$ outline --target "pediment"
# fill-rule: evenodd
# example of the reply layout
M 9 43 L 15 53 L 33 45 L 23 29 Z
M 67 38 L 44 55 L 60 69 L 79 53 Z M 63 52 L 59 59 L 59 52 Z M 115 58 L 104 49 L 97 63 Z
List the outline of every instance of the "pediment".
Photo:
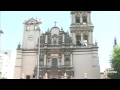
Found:
M 30 19 L 25 22 L 25 24 L 30 24 L 39 23 L 38 20 L 37 20 L 33 18 Z

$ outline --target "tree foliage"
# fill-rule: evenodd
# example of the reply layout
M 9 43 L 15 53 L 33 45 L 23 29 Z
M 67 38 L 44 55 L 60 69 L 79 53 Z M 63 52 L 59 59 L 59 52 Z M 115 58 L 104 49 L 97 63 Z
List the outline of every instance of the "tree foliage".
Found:
M 110 59 L 111 67 L 115 70 L 113 71 L 117 71 L 117 73 L 112 73 L 108 74 L 108 77 L 111 79 L 120 79 L 120 46 L 115 46 L 113 52 L 111 56 L 111 61 Z

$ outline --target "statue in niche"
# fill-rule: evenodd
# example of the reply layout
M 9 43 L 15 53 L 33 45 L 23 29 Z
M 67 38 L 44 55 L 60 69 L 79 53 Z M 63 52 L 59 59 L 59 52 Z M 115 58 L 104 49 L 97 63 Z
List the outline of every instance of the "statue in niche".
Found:
M 69 77 L 72 79 L 73 79 L 73 76 Z
M 84 73 L 84 78 L 87 79 L 87 73 Z
M 53 36 L 53 41 L 55 45 L 56 43 L 56 39 L 58 38 L 54 37 Z
M 45 73 L 44 79 L 48 79 L 48 75 L 49 74 Z
M 64 78 L 65 79 L 67 79 L 67 75 L 65 71 Z
M 70 36 L 70 41 L 68 42 L 72 43 L 72 38 Z

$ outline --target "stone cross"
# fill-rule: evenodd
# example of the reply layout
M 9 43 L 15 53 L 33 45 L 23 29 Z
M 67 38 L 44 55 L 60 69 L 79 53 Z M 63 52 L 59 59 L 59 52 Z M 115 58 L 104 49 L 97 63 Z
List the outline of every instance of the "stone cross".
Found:
M 56 27 L 56 23 L 57 23 L 56 21 L 54 22 L 55 24 Z

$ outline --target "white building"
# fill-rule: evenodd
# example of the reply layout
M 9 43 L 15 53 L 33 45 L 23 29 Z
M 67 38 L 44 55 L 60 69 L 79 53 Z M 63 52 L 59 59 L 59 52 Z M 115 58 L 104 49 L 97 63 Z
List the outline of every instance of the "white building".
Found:
M 16 50 L 3 50 L 1 51 L 4 56 L 7 57 L 9 62 L 8 66 L 7 75 L 8 73 L 7 78 L 8 79 L 13 79 L 14 69 L 15 62 L 16 56 Z M 1 62 L 6 62 L 4 60 Z M 3 69 L 5 67 L 3 64 Z
M 24 22 L 24 26 L 23 37 L 22 47 L 18 46 L 17 51 L 14 78 L 16 79 L 20 79 L 24 77 L 26 79 L 32 79 L 36 77 L 37 76 L 42 79 L 46 78 L 53 79 L 60 79 L 64 78 L 68 79 L 72 78 L 77 79 L 82 79 L 86 78 L 91 79 L 100 79 L 100 70 L 98 52 L 98 47 L 97 43 L 93 44 L 93 32 L 94 27 L 92 23 L 91 15 L 91 11 L 71 11 L 70 13 L 71 17 L 70 34 L 66 32 L 61 28 L 57 27 L 55 22 L 55 26 L 50 29 L 51 30 L 48 29 L 45 33 L 41 34 L 42 28 L 41 30 L 40 26 L 42 22 L 32 18 Z M 40 51 L 39 53 L 38 47 L 40 43 Z M 38 65 L 35 64 L 39 61 Z M 37 74 L 39 71 L 39 75 Z
M 9 71 L 10 60 L 8 56 L 8 55 L 0 53 L 0 76 L 3 78 L 8 78 L 8 73 L 9 75 L 8 71 Z

